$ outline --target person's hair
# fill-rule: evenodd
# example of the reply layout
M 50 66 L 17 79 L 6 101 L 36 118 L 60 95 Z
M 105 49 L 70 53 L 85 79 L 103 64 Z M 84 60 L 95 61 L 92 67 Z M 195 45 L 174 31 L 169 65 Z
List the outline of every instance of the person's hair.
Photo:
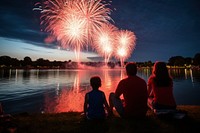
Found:
M 126 67 L 126 71 L 127 75 L 131 76 L 135 76 L 137 73 L 137 67 L 136 63 L 132 62 L 128 63 L 127 62 L 125 69 Z
M 101 87 L 101 80 L 99 76 L 94 76 L 90 78 L 90 85 L 91 85 L 93 89 L 99 89 L 97 88 Z
M 158 87 L 165 87 L 169 86 L 172 80 L 172 79 L 169 74 L 168 69 L 165 63 L 166 62 L 159 62 L 157 61 L 154 65 L 152 73 L 153 73 L 154 77 L 154 81 Z

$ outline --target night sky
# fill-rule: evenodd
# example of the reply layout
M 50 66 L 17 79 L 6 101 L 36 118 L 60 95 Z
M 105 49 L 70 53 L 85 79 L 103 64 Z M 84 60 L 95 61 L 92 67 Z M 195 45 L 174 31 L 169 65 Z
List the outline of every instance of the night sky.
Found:
M 114 25 L 120 29 L 133 31 L 137 37 L 136 46 L 131 56 L 128 60 L 131 61 L 141 62 L 146 61 L 168 61 L 169 58 L 173 56 L 194 57 L 195 53 L 200 53 L 200 1 L 198 0 L 113 0 L 110 7 L 112 9 L 111 16 L 114 21 Z M 30 57 L 34 60 L 41 57 L 45 59 L 54 60 L 74 60 L 74 55 L 73 51 L 59 50 L 56 42 L 53 44 L 45 44 L 44 41 L 47 35 L 45 32 L 41 32 L 40 18 L 40 13 L 37 11 L 33 11 L 34 4 L 41 0 L 1 0 L 0 7 L 0 56 L 5 55 L 15 58 L 22 59 L 26 56 Z M 86 58 L 88 57 L 99 56 L 93 52 L 85 52 L 81 53 L 82 61 L 91 61 Z

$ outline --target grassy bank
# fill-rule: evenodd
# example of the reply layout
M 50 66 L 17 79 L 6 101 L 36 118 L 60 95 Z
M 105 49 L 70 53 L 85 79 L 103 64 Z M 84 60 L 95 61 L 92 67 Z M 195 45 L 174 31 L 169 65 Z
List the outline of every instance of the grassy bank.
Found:
M 14 115 L 13 121 L 17 126 L 17 133 L 68 133 L 66 132 L 73 133 L 85 133 L 83 132 L 92 133 L 123 133 L 127 132 L 131 133 L 140 132 L 168 132 L 173 133 L 178 132 L 182 133 L 183 132 L 200 132 L 200 106 L 178 106 L 177 108 L 182 110 L 187 111 L 187 116 L 184 120 L 161 119 L 157 117 L 149 110 L 147 114 L 147 118 L 143 119 L 126 120 L 118 117 L 109 118 L 109 119 L 103 122 L 89 122 L 84 120 L 80 113 L 76 112 L 61 113 L 55 114 L 28 114 L 26 113 Z

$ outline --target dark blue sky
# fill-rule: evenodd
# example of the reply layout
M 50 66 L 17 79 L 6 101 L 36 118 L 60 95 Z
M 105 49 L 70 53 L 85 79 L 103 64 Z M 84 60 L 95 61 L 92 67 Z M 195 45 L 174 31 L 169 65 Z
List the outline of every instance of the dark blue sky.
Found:
M 131 61 L 147 61 L 149 60 L 154 61 L 158 60 L 163 61 L 168 61 L 169 58 L 177 55 L 185 57 L 194 57 L 195 53 L 200 53 L 200 4 L 200 0 L 113 0 L 111 4 L 111 9 L 113 9 L 111 16 L 114 21 L 114 25 L 121 29 L 133 31 L 137 38 L 136 47 L 129 59 Z M 0 55 L 6 55 L 22 59 L 26 56 L 29 56 L 34 59 L 40 56 L 46 59 L 55 60 L 68 60 L 72 58 L 73 52 L 58 50 L 56 45 L 46 45 L 44 42 L 44 38 L 46 37 L 46 33 L 40 31 L 40 25 L 39 12 L 33 12 L 34 4 L 40 0 L 1 0 L 0 9 Z M 88 53 L 84 53 L 84 58 L 95 56 L 95 54 Z

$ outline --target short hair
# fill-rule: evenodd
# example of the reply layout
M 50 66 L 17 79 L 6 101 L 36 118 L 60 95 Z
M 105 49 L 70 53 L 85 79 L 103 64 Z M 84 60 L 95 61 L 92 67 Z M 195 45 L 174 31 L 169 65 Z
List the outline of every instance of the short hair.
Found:
M 90 85 L 91 85 L 93 89 L 97 89 L 97 88 L 101 87 L 101 80 L 99 76 L 94 76 L 90 78 Z
M 131 62 L 127 64 L 126 65 L 126 71 L 127 75 L 131 76 L 135 76 L 137 73 L 137 67 L 136 63 L 132 62 Z

